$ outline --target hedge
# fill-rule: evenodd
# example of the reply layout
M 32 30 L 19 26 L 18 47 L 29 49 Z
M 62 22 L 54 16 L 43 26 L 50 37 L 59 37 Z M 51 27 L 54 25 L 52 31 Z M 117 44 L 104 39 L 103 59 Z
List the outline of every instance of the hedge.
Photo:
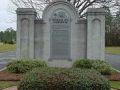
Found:
M 85 68 L 94 69 L 98 71 L 102 74 L 104 75 L 108 75 L 111 74 L 112 70 L 112 68 L 110 64 L 105 61 L 101 60 L 96 60 L 82 59 L 78 59 L 80 60 L 76 60 L 73 65 L 73 67 L 80 68 Z
M 23 78 L 20 83 L 18 87 L 18 90 L 110 90 L 110 86 L 107 80 L 102 76 L 101 75 L 101 74 L 94 70 L 88 69 L 72 68 L 67 69 L 63 68 L 39 68 L 35 69 L 27 73 Z
M 47 66 L 46 62 L 42 61 L 43 60 L 33 59 L 20 59 L 16 60 L 13 60 L 7 64 L 7 70 L 14 73 L 25 73 L 30 70 L 34 69 L 32 68 L 42 67 L 46 67 Z

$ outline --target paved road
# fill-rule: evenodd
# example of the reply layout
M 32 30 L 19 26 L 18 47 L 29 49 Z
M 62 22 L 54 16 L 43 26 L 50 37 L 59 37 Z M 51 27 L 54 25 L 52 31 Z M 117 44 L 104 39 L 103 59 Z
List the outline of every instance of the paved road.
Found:
M 115 68 L 119 70 L 120 70 L 120 55 L 107 54 L 106 55 L 106 61 L 107 61 Z
M 4 66 L 8 63 L 6 62 L 9 62 L 11 58 L 15 58 L 16 56 L 15 51 L 10 51 L 8 52 L 0 53 L 0 69 L 4 67 L 6 67 Z M 119 70 L 120 70 L 120 55 L 118 55 L 106 54 L 106 61 L 107 61 L 115 68 Z
M 15 51 L 10 51 L 8 52 L 0 53 L 0 69 L 6 66 L 7 62 L 9 62 L 11 59 L 16 57 Z

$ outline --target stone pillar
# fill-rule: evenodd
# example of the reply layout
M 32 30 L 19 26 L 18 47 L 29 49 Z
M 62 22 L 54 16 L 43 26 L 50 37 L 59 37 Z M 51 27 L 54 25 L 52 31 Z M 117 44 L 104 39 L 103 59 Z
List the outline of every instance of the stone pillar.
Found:
M 34 9 L 30 8 L 18 8 L 16 12 L 17 12 L 17 54 L 16 52 L 17 58 L 24 58 L 22 57 L 27 58 L 34 58 L 34 21 L 36 17 L 36 11 Z
M 105 10 L 102 8 L 89 8 L 87 12 L 87 58 L 90 59 L 97 59 L 104 60 L 105 58 Z

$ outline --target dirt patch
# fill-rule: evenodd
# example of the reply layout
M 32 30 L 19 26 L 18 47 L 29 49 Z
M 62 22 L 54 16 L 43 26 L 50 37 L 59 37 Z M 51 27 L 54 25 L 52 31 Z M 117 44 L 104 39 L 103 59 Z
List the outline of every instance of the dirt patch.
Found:
M 0 81 L 20 81 L 22 79 L 23 75 L 24 74 L 20 74 L 12 73 L 6 70 L 2 71 L 0 71 Z M 120 81 L 120 73 L 119 72 L 115 72 L 110 75 L 106 75 L 105 77 L 109 80 L 116 81 Z
M 120 73 L 119 72 L 115 72 L 110 75 L 108 75 L 104 76 L 109 80 L 114 81 L 120 81 Z
M 8 71 L 4 70 L 5 71 L 0 71 L 0 81 L 20 81 L 23 75 L 24 74 L 20 74 L 12 73 Z

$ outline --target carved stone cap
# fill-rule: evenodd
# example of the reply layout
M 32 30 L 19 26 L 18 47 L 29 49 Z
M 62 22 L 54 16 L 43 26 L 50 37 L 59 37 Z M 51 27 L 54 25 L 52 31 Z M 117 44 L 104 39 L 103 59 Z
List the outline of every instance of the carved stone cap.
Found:
M 53 0 L 54 2 L 59 1 L 67 1 L 65 0 Z
M 19 15 L 36 15 L 37 14 L 35 9 L 31 8 L 17 8 L 16 13 Z
M 81 18 L 78 20 L 77 20 L 76 24 L 87 24 L 87 19 Z
M 105 15 L 105 9 L 103 8 L 88 8 L 87 13 L 87 15 L 95 15 L 93 14 L 102 15 L 100 14 Z

